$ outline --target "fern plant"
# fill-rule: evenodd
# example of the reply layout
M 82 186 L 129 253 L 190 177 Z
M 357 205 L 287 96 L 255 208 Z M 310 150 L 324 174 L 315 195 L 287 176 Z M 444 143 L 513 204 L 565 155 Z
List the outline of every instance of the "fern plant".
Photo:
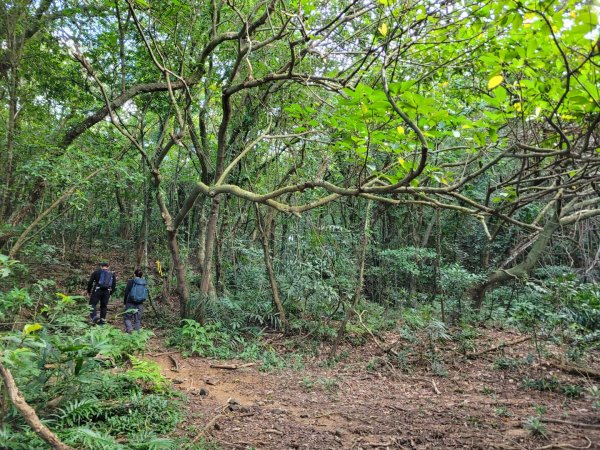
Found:
M 78 427 L 68 431 L 64 442 L 76 448 L 84 448 L 90 450 L 126 450 L 126 447 L 116 441 L 109 433 L 97 431 L 87 427 Z
M 126 376 L 130 379 L 135 382 L 141 383 L 145 390 L 159 392 L 165 391 L 169 385 L 168 380 L 161 374 L 159 365 L 153 361 L 141 359 L 129 354 L 129 358 L 132 365 L 132 368 L 126 372 Z
M 80 425 L 91 421 L 98 416 L 102 409 L 102 406 L 96 398 L 85 398 L 80 400 L 75 400 L 68 402 L 64 408 L 59 409 L 60 413 L 57 418 L 63 426 L 72 427 Z

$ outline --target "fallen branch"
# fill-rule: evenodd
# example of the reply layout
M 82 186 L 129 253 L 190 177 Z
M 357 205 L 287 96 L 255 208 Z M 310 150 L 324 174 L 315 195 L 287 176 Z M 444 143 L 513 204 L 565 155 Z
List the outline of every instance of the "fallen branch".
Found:
M 581 367 L 564 364 L 559 362 L 549 361 L 548 363 L 552 366 L 564 371 L 568 373 L 579 375 L 584 375 L 593 378 L 600 379 L 600 372 L 590 369 L 583 368 Z
M 41 422 L 37 415 L 35 410 L 27 403 L 18 388 L 10 371 L 0 363 L 0 372 L 4 381 L 9 398 L 16 408 L 22 415 L 26 421 L 37 435 L 51 446 L 54 450 L 74 450 L 73 448 L 61 442 L 56 435 Z
M 223 414 L 219 414 L 217 415 L 207 423 L 203 429 L 203 432 L 207 432 L 212 428 L 214 427 L 218 419 L 225 417 Z
M 279 430 L 275 429 L 268 429 L 264 431 L 267 433 L 268 433 L 280 435 L 280 436 L 284 434 L 284 433 Z
M 246 364 L 236 365 L 216 364 L 212 364 L 208 367 L 213 368 L 220 369 L 233 370 L 237 370 L 243 368 L 250 367 L 255 365 L 258 363 L 244 363 Z
M 157 357 L 166 355 L 170 355 L 180 353 L 179 351 L 166 351 L 168 352 L 152 353 L 147 353 L 144 355 L 152 357 Z
M 502 342 L 499 344 L 493 347 L 468 355 L 469 358 L 474 358 L 482 355 L 486 353 L 492 352 L 503 348 L 512 346 L 526 341 L 530 339 L 530 337 L 529 336 L 510 342 Z
M 216 427 L 216 422 L 220 419 L 226 417 L 224 413 L 229 406 L 232 402 L 231 397 L 224 406 L 220 408 L 220 412 L 207 423 L 203 428 L 201 432 L 197 434 L 197 435 L 191 442 L 192 445 L 198 440 L 209 432 L 211 428 Z
M 174 367 L 170 369 L 172 370 L 171 371 L 179 372 L 180 370 L 179 365 L 176 359 L 170 354 L 168 356 L 172 363 Z
M 378 348 L 385 353 L 390 353 L 397 357 L 398 354 L 393 348 L 398 341 L 396 341 L 387 348 L 387 349 L 382 346 L 376 336 L 372 332 L 364 323 L 362 319 L 362 314 L 367 310 L 363 310 L 363 311 L 359 313 L 355 312 L 360 324 L 369 334 Z
M 214 427 L 217 421 L 221 418 L 225 417 L 226 416 L 220 413 L 219 413 L 208 422 L 203 428 L 201 432 L 197 434 L 195 438 L 191 441 L 191 445 L 192 444 L 196 443 L 199 439 L 206 436 L 206 435 L 210 430 L 210 429 Z
M 422 378 L 418 377 L 412 377 L 411 379 L 419 381 L 423 381 L 427 382 L 431 384 L 433 388 L 435 393 L 439 395 L 442 393 L 439 391 L 435 382 L 433 379 Z
M 565 425 L 576 426 L 574 427 L 593 429 L 600 430 L 600 424 L 590 424 L 578 422 L 574 422 L 565 420 L 557 419 L 546 418 L 542 418 L 541 421 L 545 423 L 563 424 Z
M 551 444 L 544 446 L 535 448 L 534 450 L 543 450 L 556 448 L 567 449 L 576 449 L 580 450 L 587 449 L 591 448 L 591 444 L 592 444 L 591 440 L 585 436 L 583 436 L 585 440 L 589 443 L 587 445 L 583 447 L 575 446 L 571 444 L 561 443 L 557 443 Z

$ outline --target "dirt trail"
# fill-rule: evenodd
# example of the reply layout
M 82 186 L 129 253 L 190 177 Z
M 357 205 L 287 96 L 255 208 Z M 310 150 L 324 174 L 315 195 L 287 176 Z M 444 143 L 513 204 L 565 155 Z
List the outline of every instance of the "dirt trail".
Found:
M 215 369 L 210 364 L 236 364 L 240 361 L 219 361 L 197 357 L 183 358 L 177 353 L 170 355 L 177 360 L 180 371 L 175 372 L 169 355 L 147 356 L 160 364 L 164 374 L 174 382 L 176 387 L 188 395 L 188 420 L 181 426 L 181 432 L 190 435 L 203 434 L 222 448 L 255 449 L 447 449 L 456 448 L 485 449 L 600 448 L 600 415 L 592 404 L 599 399 L 582 396 L 571 399 L 560 393 L 526 389 L 521 385 L 522 378 L 547 378 L 555 375 L 562 383 L 585 385 L 586 380 L 557 372 L 544 365 L 530 365 L 522 369 L 507 371 L 495 370 L 492 363 L 497 356 L 491 353 L 474 361 L 461 358 L 447 365 L 449 376 L 434 377 L 426 372 L 403 374 L 384 366 L 368 371 L 366 365 L 379 352 L 375 347 L 351 348 L 350 357 L 331 368 L 324 367 L 321 360 L 307 361 L 301 371 L 289 369 L 268 372 L 260 371 L 260 365 L 236 370 Z M 522 426 L 526 419 L 541 414 L 542 419 L 559 419 L 595 425 L 596 429 L 580 428 L 562 424 L 544 423 L 549 438 L 534 435 Z M 531 352 L 530 344 L 526 342 L 509 350 L 515 358 Z M 510 342 L 516 336 L 488 336 L 489 342 L 482 342 L 480 348 L 485 348 L 501 337 Z M 440 393 L 436 395 L 432 379 Z

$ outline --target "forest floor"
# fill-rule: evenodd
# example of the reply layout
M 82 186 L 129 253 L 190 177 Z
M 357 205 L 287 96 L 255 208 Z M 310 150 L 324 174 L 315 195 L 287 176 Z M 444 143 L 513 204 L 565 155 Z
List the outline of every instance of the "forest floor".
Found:
M 589 394 L 594 381 L 581 376 L 567 374 L 544 361 L 501 370 L 493 365 L 500 355 L 506 361 L 521 361 L 535 353 L 532 343 L 527 341 L 471 359 L 457 355 L 452 361 L 446 356 L 447 377 L 434 376 L 424 368 L 415 367 L 404 373 L 375 359 L 384 356 L 379 348 L 371 343 L 342 351 L 347 357 L 334 365 L 326 364 L 326 348 L 321 357 L 304 360 L 300 367 L 264 371 L 259 364 L 244 367 L 244 361 L 227 361 L 193 357 L 186 358 L 163 347 L 160 339 L 155 339 L 153 351 L 146 355 L 159 363 L 164 373 L 187 398 L 188 418 L 181 426 L 180 433 L 204 438 L 224 449 L 429 449 L 501 449 L 600 448 L 600 415 L 597 400 Z M 478 349 L 489 349 L 501 342 L 517 342 L 525 336 L 514 333 L 488 330 L 477 342 Z M 548 390 L 541 391 L 523 386 L 523 379 L 534 379 Z M 568 386 L 579 386 L 583 392 L 574 398 L 566 396 L 561 390 L 576 389 Z M 283 351 L 283 337 L 271 339 L 270 345 Z M 528 428 L 523 424 L 536 417 L 538 424 Z M 218 366 L 239 366 L 235 369 L 218 368 Z
M 531 339 L 514 331 L 481 328 L 471 351 L 481 355 L 469 358 L 460 353 L 457 343 L 450 342 L 437 347 L 436 352 L 443 360 L 446 376 L 434 376 L 431 364 L 413 353 L 399 365 L 386 363 L 388 355 L 369 336 L 364 345 L 340 347 L 335 365 L 328 362 L 329 345 L 305 353 L 301 361 L 284 367 L 263 366 L 258 362 L 249 366 L 247 362 L 183 356 L 164 345 L 164 331 L 156 330 L 146 356 L 160 364 L 163 373 L 185 397 L 186 419 L 176 432 L 189 438 L 215 443 L 221 449 L 512 449 L 600 449 L 600 380 L 566 372 L 555 367 L 550 356 L 560 354 L 559 349 L 546 345 L 541 359 Z M 308 346 L 301 338 L 270 334 L 266 342 L 283 360 L 297 349 Z M 415 350 L 415 345 L 398 339 L 397 332 L 378 336 L 385 343 L 398 342 L 394 347 L 401 356 L 405 350 Z M 108 309 L 110 318 L 122 309 L 121 299 L 112 299 Z M 589 357 L 588 364 L 597 372 L 600 368 L 600 354 Z M 77 267 L 93 266 L 92 261 L 83 257 Z M 502 342 L 514 344 L 498 350 L 483 352 L 495 347 Z M 238 366 L 236 370 L 214 366 Z M 74 278 L 85 276 L 83 268 Z M 120 277 L 128 272 L 119 267 Z

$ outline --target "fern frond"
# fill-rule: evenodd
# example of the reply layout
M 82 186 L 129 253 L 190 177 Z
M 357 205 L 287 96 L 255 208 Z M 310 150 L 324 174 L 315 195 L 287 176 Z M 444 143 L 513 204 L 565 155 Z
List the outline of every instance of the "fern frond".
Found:
M 85 448 L 89 450 L 125 450 L 124 446 L 116 441 L 113 437 L 106 433 L 96 431 L 86 427 L 79 427 L 68 431 L 67 439 L 65 441 L 76 448 Z

